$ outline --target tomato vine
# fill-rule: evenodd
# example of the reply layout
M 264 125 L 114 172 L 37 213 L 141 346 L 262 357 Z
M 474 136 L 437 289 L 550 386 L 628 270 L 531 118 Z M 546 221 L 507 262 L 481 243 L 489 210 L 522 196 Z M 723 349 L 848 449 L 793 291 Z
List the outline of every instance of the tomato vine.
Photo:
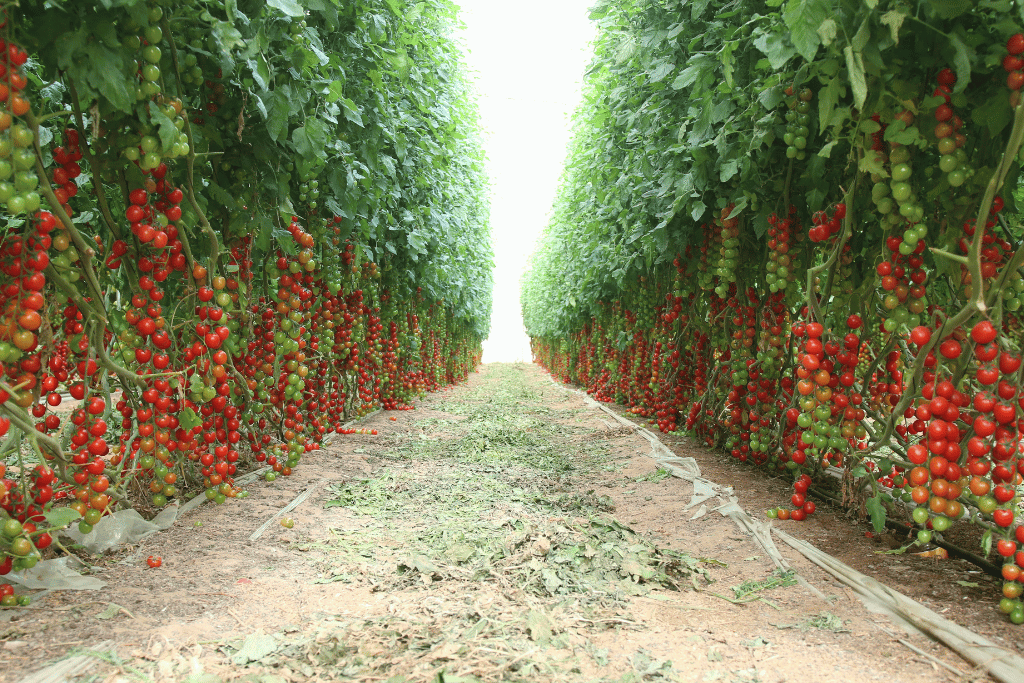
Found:
M 0 3 L 0 206 L 0 487 L 0 574 L 34 566 L 53 541 L 51 533 L 75 518 L 83 534 L 113 511 L 131 506 L 149 515 L 183 492 L 201 491 L 218 503 L 244 495 L 235 474 L 265 465 L 267 480 L 292 473 L 304 453 L 320 448 L 329 434 L 354 433 L 345 423 L 376 409 L 409 409 L 415 397 L 465 378 L 477 363 L 489 323 L 492 261 L 483 160 L 476 111 L 453 33 L 457 10 L 448 0 L 214 0 L 104 0 L 100 2 Z M 65 411 L 67 395 L 81 403 Z
M 783 516 L 800 520 L 815 509 L 805 492 L 831 468 L 845 472 L 837 497 L 883 527 L 888 517 L 904 517 L 918 525 L 918 542 L 925 544 L 957 522 L 981 528 L 983 551 L 1003 557 L 1003 609 L 1014 623 L 1024 623 L 1020 575 L 1024 561 L 1016 486 L 1021 484 L 1024 399 L 1021 394 L 1023 255 L 1017 189 L 1024 122 L 1021 100 L 1024 4 L 1011 0 L 905 2 L 901 0 L 697 0 L 684 4 L 636 0 L 598 3 L 591 12 L 600 29 L 553 217 L 521 287 L 524 317 L 537 359 L 559 377 L 584 384 L 597 398 L 622 402 L 666 431 L 682 428 L 738 458 L 793 477 L 795 493 Z

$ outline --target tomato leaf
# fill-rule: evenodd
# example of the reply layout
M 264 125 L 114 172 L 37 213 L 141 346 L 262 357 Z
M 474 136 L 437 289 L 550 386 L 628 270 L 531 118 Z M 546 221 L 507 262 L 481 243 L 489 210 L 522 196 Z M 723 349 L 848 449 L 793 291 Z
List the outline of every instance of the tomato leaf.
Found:
M 828 47 L 834 41 L 837 35 L 837 23 L 831 17 L 824 20 L 818 28 L 817 30 L 823 46 Z
M 150 121 L 158 126 L 158 133 L 162 149 L 166 152 L 176 143 L 179 133 L 172 120 L 162 112 L 155 101 L 150 101 L 148 106 Z
M 976 58 L 976 53 L 974 49 L 968 46 L 960 36 L 956 33 L 951 33 L 949 36 L 950 43 L 954 49 L 954 55 L 953 59 L 954 67 L 957 77 L 957 81 L 953 89 L 955 93 L 963 92 L 971 80 L 971 64 Z
M 264 92 L 268 89 L 271 79 L 270 70 L 265 58 L 262 54 L 257 54 L 256 58 L 247 60 L 247 64 L 250 68 L 253 79 L 257 86 Z
M 839 78 L 831 78 L 825 86 L 819 90 L 818 96 L 819 102 L 819 120 L 820 132 L 824 133 L 829 126 L 841 93 L 841 86 Z
M 767 57 L 773 70 L 779 70 L 798 53 L 793 45 L 786 41 L 782 32 L 773 31 L 759 34 L 754 40 L 754 46 Z
M 890 27 L 891 37 L 896 46 L 899 42 L 899 32 L 904 20 L 907 16 L 905 12 L 893 9 L 885 13 L 879 20 L 882 25 Z
M 991 554 L 993 541 L 993 534 L 991 529 L 986 529 L 982 537 L 980 544 L 981 548 L 983 551 L 983 556 L 987 558 Z
M 341 98 L 340 101 L 345 118 L 349 121 L 360 127 L 364 126 L 360 110 L 359 108 L 353 100 L 349 98 Z
M 186 407 L 179 412 L 179 422 L 182 429 L 189 430 L 202 425 L 202 420 L 191 407 Z
M 706 204 L 702 201 L 696 201 L 693 206 L 690 213 L 691 217 L 694 221 L 699 221 L 703 215 L 706 209 Z
M 92 42 L 85 48 L 84 53 L 87 62 L 85 77 L 88 83 L 107 99 L 114 108 L 121 111 L 130 112 L 135 98 L 130 96 L 126 86 L 126 64 L 119 54 L 98 43 Z
M 784 20 L 791 32 L 791 39 L 797 52 L 809 62 L 813 61 L 822 40 L 818 30 L 825 21 L 830 19 L 831 8 L 828 0 L 789 0 L 783 14 Z
M 294 0 L 266 0 L 267 5 L 280 11 L 287 16 L 296 17 L 304 17 L 305 11 L 299 3 Z
M 1012 120 L 1013 111 L 1008 105 L 1005 93 L 999 92 L 980 105 L 971 110 L 971 121 L 976 124 L 986 126 L 990 135 L 994 137 L 1000 133 Z
M 974 4 L 971 0 L 929 0 L 924 6 L 929 14 L 945 19 L 953 19 L 971 10 Z
M 263 100 L 269 115 L 267 122 L 267 131 L 272 141 L 279 141 L 287 130 L 287 125 L 290 112 L 290 87 L 285 85 L 275 89 L 274 93 L 269 93 Z
M 852 90 L 854 97 L 855 106 L 859 109 L 863 108 L 865 102 L 867 97 L 867 86 L 862 53 L 855 53 L 852 46 L 845 46 L 844 52 Z
M 820 157 L 826 158 L 830 158 L 832 150 L 839 142 L 836 140 L 832 140 L 827 143 L 819 150 L 818 155 Z
M 43 513 L 48 526 L 54 528 L 62 528 L 79 518 L 83 516 L 70 507 L 55 507 Z
M 669 62 L 661 62 L 656 64 L 652 71 L 650 71 L 649 76 L 650 82 L 657 83 L 665 79 L 676 67 L 675 63 Z
M 875 495 L 867 499 L 865 503 L 866 508 L 871 520 L 872 526 L 876 533 L 882 533 L 885 529 L 885 524 L 887 517 L 885 507 L 881 499 L 882 493 L 876 493 Z

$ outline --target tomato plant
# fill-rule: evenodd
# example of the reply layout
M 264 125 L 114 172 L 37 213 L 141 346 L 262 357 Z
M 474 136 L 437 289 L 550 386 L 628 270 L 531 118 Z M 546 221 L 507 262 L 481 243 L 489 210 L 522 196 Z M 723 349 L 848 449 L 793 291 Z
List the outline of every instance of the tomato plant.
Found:
M 598 400 L 615 401 L 666 431 L 681 430 L 739 460 L 793 477 L 791 507 L 772 508 L 774 518 L 799 520 L 815 512 L 808 485 L 827 486 L 826 470 L 842 470 L 862 514 L 880 531 L 892 514 L 918 525 L 920 543 L 930 542 L 955 524 L 976 524 L 982 531 L 982 551 L 1015 565 L 1020 521 L 1015 489 L 1024 473 L 1021 296 L 1024 291 L 1024 231 L 1020 218 L 1020 149 L 1024 139 L 1022 3 L 1015 0 L 990 5 L 926 3 L 914 11 L 896 0 L 865 3 L 822 0 L 699 2 L 682 7 L 639 0 L 602 1 L 591 10 L 600 30 L 550 223 L 522 283 L 523 315 L 536 359 L 556 377 L 581 384 Z
M 406 410 L 424 393 L 463 380 L 478 362 L 489 324 L 492 256 L 477 115 L 453 34 L 456 9 L 448 0 L 360 0 L 344 3 L 305 2 L 128 0 L 116 3 L 6 5 L 0 12 L 0 392 L 0 574 L 33 566 L 53 540 L 46 520 L 56 508 L 72 509 L 84 534 L 118 509 L 133 508 L 148 516 L 183 494 L 201 493 L 216 504 L 247 496 L 236 475 L 265 466 L 265 481 L 292 474 L 304 454 L 322 447 L 327 437 L 357 433 L 345 424 L 376 409 Z M 69 396 L 78 403 L 69 411 L 57 411 Z

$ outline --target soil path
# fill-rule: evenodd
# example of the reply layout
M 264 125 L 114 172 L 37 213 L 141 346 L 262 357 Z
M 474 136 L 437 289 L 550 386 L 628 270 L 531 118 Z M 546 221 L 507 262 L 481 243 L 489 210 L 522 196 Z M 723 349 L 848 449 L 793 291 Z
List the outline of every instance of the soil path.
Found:
M 305 458 L 294 476 L 251 486 L 248 500 L 197 508 L 168 530 L 98 561 L 91 572 L 108 583 L 103 591 L 49 593 L 26 610 L 0 612 L 0 681 L 18 681 L 46 665 L 91 647 L 86 670 L 61 680 L 246 681 L 264 682 L 322 680 L 464 683 L 490 681 L 689 681 L 782 682 L 988 680 L 950 652 L 867 612 L 849 591 L 786 548 L 780 548 L 798 572 L 827 596 L 824 601 L 773 568 L 761 549 L 728 519 L 712 511 L 693 519 L 692 485 L 657 469 L 646 441 L 553 382 L 536 366 L 490 364 L 461 386 L 426 398 L 415 411 L 373 415 L 365 423 L 381 435 L 350 435 Z M 875 554 L 875 543 L 834 526 L 852 522 L 824 508 L 805 524 L 789 523 L 785 528 L 866 571 L 872 562 L 895 588 L 924 596 L 935 576 L 965 568 Z M 733 486 L 749 513 L 786 500 L 786 484 L 737 467 L 683 439 L 667 440 L 679 454 L 696 456 L 707 478 Z M 958 601 L 985 602 L 963 585 L 953 603 L 967 626 L 997 638 L 1003 628 L 990 604 L 961 609 Z M 303 492 L 308 496 L 289 514 L 295 526 L 287 529 L 275 519 L 255 542 L 250 536 Z M 149 555 L 162 556 L 161 568 L 147 569 Z M 920 648 L 927 656 L 910 651 L 898 637 Z M 978 577 L 978 596 L 992 586 Z M 935 659 L 963 673 L 956 676 Z

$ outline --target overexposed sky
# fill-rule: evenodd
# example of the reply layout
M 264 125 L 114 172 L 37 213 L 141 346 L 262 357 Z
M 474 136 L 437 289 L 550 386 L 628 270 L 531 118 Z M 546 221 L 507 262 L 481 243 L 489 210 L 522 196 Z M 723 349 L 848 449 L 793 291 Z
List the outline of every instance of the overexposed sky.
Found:
M 528 340 L 523 329 L 519 297 L 519 280 L 537 239 L 547 222 L 568 143 L 570 118 L 580 99 L 580 82 L 591 55 L 589 43 L 595 32 L 586 15 L 592 0 L 521 0 L 515 3 L 500 3 L 493 0 L 457 0 L 466 29 L 462 34 L 470 73 L 475 79 L 491 184 L 491 225 L 496 259 L 494 301 L 490 338 L 484 342 L 484 362 L 531 360 Z

